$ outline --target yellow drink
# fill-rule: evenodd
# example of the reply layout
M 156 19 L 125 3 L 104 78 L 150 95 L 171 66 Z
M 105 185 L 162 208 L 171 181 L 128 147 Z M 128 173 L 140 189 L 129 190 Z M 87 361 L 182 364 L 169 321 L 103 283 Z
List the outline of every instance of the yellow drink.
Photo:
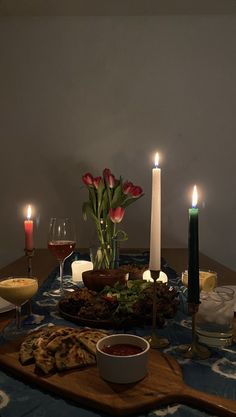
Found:
M 212 271 L 206 271 L 200 270 L 199 273 L 200 291 L 203 290 L 208 292 L 215 288 L 217 284 L 217 276 L 216 272 Z M 185 286 L 188 286 L 188 271 L 185 271 L 182 275 L 182 281 Z
M 0 296 L 14 305 L 19 306 L 32 297 L 36 293 L 38 289 L 38 283 L 37 279 L 33 278 L 26 278 L 24 277 L 14 278 L 13 277 L 0 281 Z

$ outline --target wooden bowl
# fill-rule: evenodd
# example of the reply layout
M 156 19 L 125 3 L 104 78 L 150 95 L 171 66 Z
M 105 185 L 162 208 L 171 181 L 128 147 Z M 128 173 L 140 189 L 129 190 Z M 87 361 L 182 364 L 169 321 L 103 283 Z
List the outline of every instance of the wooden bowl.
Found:
M 96 291 L 98 292 L 102 290 L 105 286 L 108 286 L 113 287 L 115 283 L 119 282 L 125 284 L 128 278 L 128 276 L 127 272 L 117 269 L 101 269 L 99 270 L 92 270 L 86 271 L 82 273 L 82 279 L 83 281 L 85 286 L 90 290 Z
M 142 280 L 143 278 L 143 273 L 148 269 L 148 265 L 142 265 L 128 264 L 126 265 L 122 265 L 120 268 L 121 270 L 126 271 L 129 275 L 129 280 Z

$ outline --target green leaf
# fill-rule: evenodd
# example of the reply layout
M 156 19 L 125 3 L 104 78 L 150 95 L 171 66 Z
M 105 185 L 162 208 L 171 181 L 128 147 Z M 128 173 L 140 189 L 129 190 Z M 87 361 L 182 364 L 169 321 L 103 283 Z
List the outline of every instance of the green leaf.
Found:
M 128 240 L 128 234 L 124 231 L 119 229 L 116 233 L 116 236 L 115 237 L 117 241 L 123 241 Z
M 103 198 L 105 187 L 103 180 L 101 180 L 98 187 L 97 192 L 97 198 L 98 208 L 98 212 L 100 212 L 100 209 L 102 204 Z
M 91 206 L 95 215 L 97 215 L 97 203 L 96 192 L 94 188 L 90 188 L 89 190 L 89 194 L 90 198 Z
M 105 191 L 103 194 L 102 205 L 101 203 L 100 213 L 99 213 L 101 217 L 106 218 L 108 214 L 108 198 L 106 190 Z
M 123 200 L 123 195 L 122 186 L 120 183 L 115 190 L 114 193 L 111 203 L 111 207 L 114 208 L 115 208 L 121 205 L 121 204 Z
M 133 197 L 128 197 L 123 201 L 122 206 L 125 208 L 131 204 L 135 202 L 141 198 L 141 197 L 145 195 L 143 194 L 139 195 L 141 196 L 135 198 Z
M 93 209 L 91 207 L 91 203 L 89 202 L 84 202 L 82 206 L 82 212 L 84 220 L 86 221 L 89 216 L 93 218 L 96 222 L 97 220 L 97 219 L 93 212 Z

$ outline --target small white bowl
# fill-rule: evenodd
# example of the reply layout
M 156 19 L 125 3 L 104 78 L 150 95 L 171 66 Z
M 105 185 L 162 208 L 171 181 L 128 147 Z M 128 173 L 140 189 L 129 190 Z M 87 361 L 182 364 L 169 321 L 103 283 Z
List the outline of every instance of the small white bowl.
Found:
M 96 349 L 97 364 L 99 371 L 101 377 L 109 382 L 120 383 L 133 383 L 143 379 L 147 375 L 148 369 L 148 354 L 150 347 L 148 341 L 141 337 L 129 334 L 115 334 L 113 335 L 107 336 L 101 339 L 97 342 Z M 130 344 L 142 348 L 141 352 L 137 354 L 126 356 L 121 356 L 113 355 L 103 352 L 102 349 L 105 346 L 111 346 L 117 344 Z

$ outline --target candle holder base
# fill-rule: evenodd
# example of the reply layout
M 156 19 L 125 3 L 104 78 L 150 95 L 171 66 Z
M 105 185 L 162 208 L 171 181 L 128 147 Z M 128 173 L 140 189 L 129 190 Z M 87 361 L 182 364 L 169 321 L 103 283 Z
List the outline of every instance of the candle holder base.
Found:
M 211 354 L 210 350 L 206 347 L 195 342 L 195 343 L 183 345 L 178 346 L 178 351 L 182 357 L 190 359 L 198 359 L 202 360 L 207 359 L 211 356 Z
M 152 334 L 145 339 L 149 342 L 151 348 L 154 349 L 158 349 L 165 348 L 169 346 L 169 342 L 166 338 L 158 336 L 156 332 L 152 332 Z

